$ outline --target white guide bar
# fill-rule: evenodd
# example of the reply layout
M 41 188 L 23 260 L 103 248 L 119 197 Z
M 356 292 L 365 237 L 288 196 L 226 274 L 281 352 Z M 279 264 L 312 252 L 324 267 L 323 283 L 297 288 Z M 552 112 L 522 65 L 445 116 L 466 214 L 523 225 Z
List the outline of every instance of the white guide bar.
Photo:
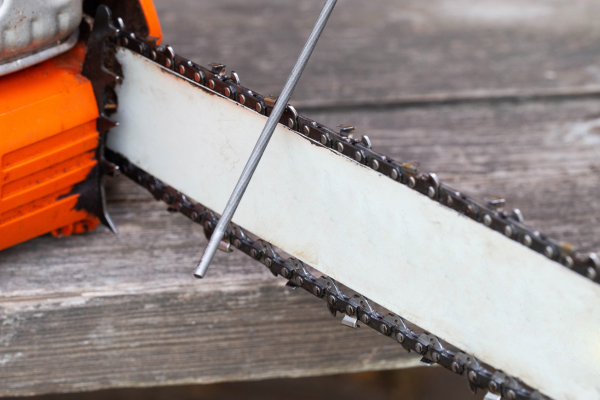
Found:
M 556 399 L 600 399 L 600 286 L 531 250 L 334 151 L 313 143 L 279 124 L 234 217 L 234 222 L 367 297 L 487 363 L 512 375 Z M 117 90 L 120 108 L 116 117 L 120 125 L 109 134 L 108 147 L 126 156 L 131 162 L 216 212 L 222 212 L 265 122 L 266 117 L 182 78 L 127 50 L 119 50 L 118 58 L 123 64 L 124 82 Z

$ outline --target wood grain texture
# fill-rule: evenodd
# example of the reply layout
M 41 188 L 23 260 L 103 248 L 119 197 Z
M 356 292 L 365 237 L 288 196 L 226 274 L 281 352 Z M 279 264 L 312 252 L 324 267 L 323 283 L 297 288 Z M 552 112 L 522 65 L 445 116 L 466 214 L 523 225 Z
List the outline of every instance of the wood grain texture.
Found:
M 313 98 L 318 102 L 345 101 L 353 97 L 381 100 L 413 95 L 489 90 L 574 87 L 600 84 L 600 27 L 597 22 L 600 4 L 594 0 L 521 1 L 515 0 L 435 0 L 424 2 L 417 0 L 380 0 L 375 3 L 358 0 L 345 0 L 338 3 L 292 99 L 308 105 Z M 220 1 L 200 0 L 157 0 L 156 4 L 166 35 L 165 42 L 173 45 L 177 52 L 204 65 L 218 60 L 239 73 L 243 84 L 265 95 L 279 93 L 315 21 L 323 2 L 318 0 L 280 1 L 274 0 Z
M 397 368 L 415 364 L 418 360 L 404 352 L 391 340 L 381 340 L 380 335 L 367 329 L 352 331 L 331 318 L 324 303 L 303 292 L 287 289 L 281 279 L 276 279 L 262 266 L 239 253 L 219 254 L 211 270 L 211 277 L 199 282 L 191 272 L 206 241 L 200 228 L 180 215 L 171 215 L 161 206 L 123 180 L 111 192 L 128 193 L 128 201 L 119 201 L 119 194 L 111 195 L 110 211 L 121 232 L 118 237 L 100 229 L 90 234 L 56 240 L 48 235 L 4 251 L 0 268 L 0 396 L 88 390 L 112 387 L 144 386 L 254 379 L 287 376 L 304 376 L 366 370 Z
M 366 329 L 348 330 L 330 317 L 323 303 L 304 293 L 287 289 L 261 266 L 238 253 L 218 254 L 208 279 L 198 282 L 190 274 L 206 242 L 200 228 L 179 215 L 172 215 L 136 186 L 121 178 L 108 184 L 109 208 L 121 233 L 117 237 L 102 229 L 85 235 L 60 239 L 44 236 L 0 253 L 0 396 L 91 390 L 103 388 L 299 376 L 390 368 L 415 364 L 392 341 Z M 582 87 L 598 83 L 600 29 L 594 18 L 599 3 L 590 0 L 542 2 L 497 1 L 432 1 L 426 7 L 415 1 L 369 3 L 349 0 L 339 4 L 294 98 L 303 101 L 313 97 L 337 102 L 359 93 L 366 98 L 384 98 L 392 93 L 423 95 L 481 89 Z M 340 123 L 353 124 L 372 138 L 375 148 L 399 160 L 420 160 L 423 171 L 436 171 L 442 180 L 473 196 L 505 195 L 509 206 L 522 208 L 528 224 L 589 251 L 600 249 L 600 100 L 566 100 L 553 102 L 511 102 L 339 111 L 308 115 L 332 127 Z M 175 1 L 158 0 L 157 5 L 167 40 L 178 52 L 204 65 L 219 60 L 241 73 L 242 83 L 264 94 L 279 92 L 322 4 L 318 1 L 277 2 L 273 0 Z M 556 71 L 556 79 L 545 78 L 546 71 Z

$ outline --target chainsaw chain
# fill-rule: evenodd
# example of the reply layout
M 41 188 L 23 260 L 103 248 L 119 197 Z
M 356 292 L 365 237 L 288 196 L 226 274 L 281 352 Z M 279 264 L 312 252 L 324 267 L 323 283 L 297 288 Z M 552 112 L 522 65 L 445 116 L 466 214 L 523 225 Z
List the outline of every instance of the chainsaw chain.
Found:
M 353 138 L 354 126 L 339 125 L 337 132 L 300 114 L 289 104 L 280 119 L 280 123 L 321 145 L 334 150 L 382 174 L 479 223 L 557 262 L 595 282 L 600 283 L 600 260 L 595 253 L 584 254 L 576 251 L 571 244 L 554 240 L 524 225 L 522 213 L 517 208 L 509 212 L 504 211 L 504 199 L 487 199 L 487 204 L 473 199 L 441 183 L 434 173 L 422 173 L 418 171 L 416 163 L 401 163 L 374 151 L 368 137 L 363 135 L 359 140 Z M 269 116 L 277 100 L 276 96 L 265 97 L 240 85 L 239 75 L 233 72 L 227 77 L 224 64 L 216 63 L 209 64 L 210 70 L 175 54 L 171 46 L 157 46 L 153 41 L 146 41 L 123 30 L 118 30 L 111 38 L 112 42 L 118 46 L 124 47 L 195 83 L 222 95 L 265 116 Z
M 302 289 L 318 298 L 326 301 L 329 312 L 335 317 L 338 312 L 348 317 L 351 321 L 350 325 L 355 327 L 358 321 L 384 335 L 393 338 L 408 352 L 412 351 L 422 356 L 421 363 L 428 365 L 437 364 L 459 375 L 466 377 L 469 389 L 475 394 L 478 388 L 489 391 L 508 400 L 544 400 L 548 398 L 539 392 L 528 387 L 518 380 L 503 373 L 482 365 L 476 358 L 461 351 L 452 351 L 444 347 L 439 338 L 426 332 L 418 333 L 409 327 L 402 317 L 391 313 L 384 315 L 375 310 L 370 301 L 360 294 L 346 295 L 332 278 L 325 276 L 317 278 L 308 271 L 308 266 L 298 259 L 291 257 L 286 259 L 277 253 L 273 245 L 261 239 L 253 240 L 240 226 L 230 223 L 224 235 L 220 248 L 225 251 L 232 251 L 230 245 L 266 266 L 273 275 L 287 279 L 287 286 Z M 118 167 L 119 171 L 150 192 L 156 200 L 161 200 L 168 204 L 170 211 L 181 213 L 193 221 L 203 226 L 205 235 L 210 238 L 220 218 L 213 211 L 194 201 L 133 164 L 125 157 L 106 148 L 105 155 L 106 159 Z
M 426 332 L 418 333 L 409 327 L 403 318 L 394 314 L 383 315 L 375 310 L 367 298 L 358 294 L 351 296 L 345 295 L 332 278 L 325 276 L 317 278 L 310 273 L 303 262 L 294 258 L 284 258 L 277 253 L 273 245 L 260 239 L 253 240 L 238 226 L 231 222 L 223 238 L 220 248 L 230 252 L 232 246 L 265 265 L 273 275 L 285 277 L 288 286 L 301 288 L 326 302 L 331 314 L 342 313 L 350 320 L 349 325 L 355 326 L 358 321 L 395 340 L 408 352 L 412 351 L 422 356 L 421 362 L 430 365 L 436 363 L 457 374 L 466 377 L 470 389 L 474 394 L 478 388 L 489 391 L 508 400 L 539 400 L 547 397 L 502 372 L 483 365 L 474 357 L 461 351 L 454 351 L 444 347 L 438 338 Z M 289 104 L 279 122 L 320 145 L 334 150 L 368 167 L 493 230 L 596 282 L 600 282 L 600 261 L 595 253 L 584 254 L 575 251 L 571 245 L 551 239 L 525 226 L 520 211 L 516 209 L 509 213 L 504 211 L 504 200 L 496 199 L 481 203 L 439 182 L 436 174 L 419 172 L 415 163 L 401 163 L 373 151 L 368 136 L 353 138 L 354 127 L 342 125 L 335 131 L 297 113 Z M 175 54 L 172 46 L 158 46 L 153 40 L 145 40 L 110 24 L 114 32 L 107 39 L 111 45 L 126 48 L 188 80 L 228 98 L 265 116 L 269 116 L 277 100 L 276 96 L 263 96 L 240 85 L 239 75 L 233 72 L 227 77 L 224 64 L 212 63 L 206 68 Z M 184 195 L 131 163 L 124 156 L 105 149 L 106 160 L 114 164 L 127 176 L 145 188 L 157 199 L 168 203 L 170 211 L 177 211 L 203 226 L 206 237 L 212 235 L 219 218 L 213 211 L 189 199 Z

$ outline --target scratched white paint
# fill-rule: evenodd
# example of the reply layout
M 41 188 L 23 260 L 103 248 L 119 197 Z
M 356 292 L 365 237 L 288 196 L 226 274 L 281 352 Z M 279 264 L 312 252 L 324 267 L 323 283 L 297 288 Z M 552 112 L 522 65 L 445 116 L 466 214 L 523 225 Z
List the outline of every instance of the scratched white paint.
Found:
M 600 286 L 502 236 L 355 162 L 310 142 L 298 134 L 279 125 L 234 218 L 235 222 L 384 306 L 490 364 L 504 370 L 557 399 L 600 399 Z M 116 117 L 120 125 L 109 134 L 108 147 L 123 154 L 140 167 L 217 212 L 221 212 L 266 121 L 264 117 L 227 99 L 198 88 L 132 53 L 120 50 L 117 57 L 123 63 L 124 83 L 118 89 L 119 111 Z

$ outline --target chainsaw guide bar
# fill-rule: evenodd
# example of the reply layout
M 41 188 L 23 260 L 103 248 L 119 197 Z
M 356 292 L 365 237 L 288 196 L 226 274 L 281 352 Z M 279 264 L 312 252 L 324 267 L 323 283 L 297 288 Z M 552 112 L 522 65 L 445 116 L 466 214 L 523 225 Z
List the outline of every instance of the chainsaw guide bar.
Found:
M 417 163 L 400 163 L 372 150 L 368 136 L 363 136 L 359 139 L 353 138 L 354 127 L 340 124 L 335 131 L 299 114 L 290 104 L 279 122 L 280 123 L 312 140 L 336 151 L 392 179 L 473 220 L 478 222 L 495 231 L 596 282 L 600 284 L 600 260 L 595 253 L 586 254 L 577 252 L 571 244 L 554 240 L 523 224 L 523 217 L 518 208 L 506 213 L 503 199 L 489 199 L 486 204 L 469 197 L 440 182 L 434 173 L 420 173 Z M 232 72 L 230 77 L 226 76 L 224 64 L 212 63 L 208 69 L 176 55 L 171 47 L 155 46 L 124 31 L 120 30 L 113 38 L 115 43 L 136 53 L 184 77 L 208 88 L 261 114 L 268 116 L 277 100 L 276 96 L 265 97 L 240 85 L 238 73 Z
M 288 286 L 302 289 L 326 301 L 327 307 L 334 317 L 338 312 L 344 314 L 344 324 L 353 327 L 359 322 L 397 341 L 404 349 L 421 355 L 424 365 L 438 364 L 455 373 L 466 377 L 470 389 L 473 393 L 482 388 L 508 400 L 543 399 L 549 398 L 519 380 L 481 362 L 467 353 L 445 347 L 439 338 L 426 331 L 419 333 L 409 327 L 403 318 L 395 314 L 384 315 L 376 311 L 368 299 L 359 294 L 349 296 L 342 291 L 334 279 L 325 275 L 317 278 L 307 269 L 307 265 L 296 257 L 283 258 L 269 242 L 259 239 L 254 240 L 237 224 L 231 223 L 223 238 L 221 249 L 228 251 L 236 248 L 266 266 L 273 275 L 285 277 Z M 453 211 L 533 251 L 596 284 L 600 282 L 600 261 L 595 253 L 585 254 L 575 251 L 571 245 L 554 240 L 524 225 L 520 210 L 505 212 L 503 199 L 493 199 L 486 203 L 477 201 L 441 183 L 434 173 L 420 173 L 414 163 L 401 163 L 374 151 L 367 136 L 355 139 L 352 134 L 355 128 L 341 124 L 336 131 L 297 113 L 293 107 L 288 105 L 279 123 L 319 146 L 329 149 L 393 181 L 425 196 L 431 201 Z M 177 55 L 170 46 L 159 46 L 113 25 L 107 17 L 107 25 L 93 28 L 103 31 L 102 54 L 113 63 L 117 63 L 117 52 L 128 50 L 157 65 L 190 84 L 203 87 L 264 116 L 269 116 L 277 99 L 273 96 L 265 97 L 240 85 L 239 77 L 234 71 L 228 77 L 223 64 L 213 63 L 206 68 Z M 193 200 L 137 165 L 131 159 L 109 145 L 104 151 L 104 157 L 124 174 L 149 191 L 155 198 L 169 204 L 169 210 L 179 212 L 203 226 L 206 236 L 210 237 L 219 219 L 214 211 Z M 100 96 L 99 101 L 101 110 L 115 96 Z M 127 77 L 118 76 L 117 85 Z M 523 354 L 523 356 L 536 358 L 535 354 Z M 119 75 L 121 71 L 118 67 L 113 73 Z

